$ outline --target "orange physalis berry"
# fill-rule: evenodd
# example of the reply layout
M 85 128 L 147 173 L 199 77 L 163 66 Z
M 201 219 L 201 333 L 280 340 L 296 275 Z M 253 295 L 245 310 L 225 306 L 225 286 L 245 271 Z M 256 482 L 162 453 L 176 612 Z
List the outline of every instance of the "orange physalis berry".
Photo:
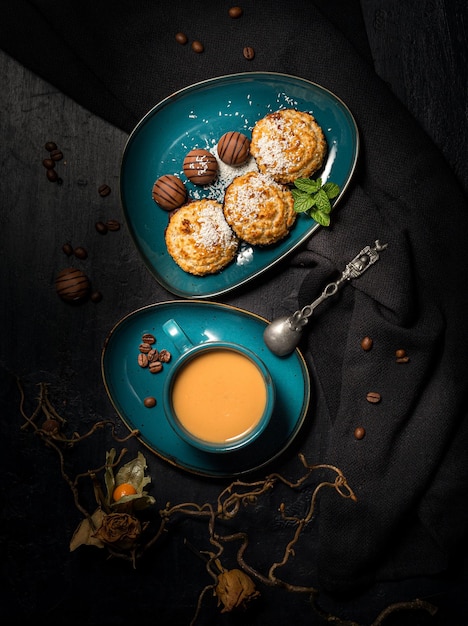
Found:
M 136 494 L 137 492 L 134 486 L 128 483 L 124 483 L 118 486 L 117 486 L 113 493 L 113 500 L 116 501 L 120 500 L 122 497 Z

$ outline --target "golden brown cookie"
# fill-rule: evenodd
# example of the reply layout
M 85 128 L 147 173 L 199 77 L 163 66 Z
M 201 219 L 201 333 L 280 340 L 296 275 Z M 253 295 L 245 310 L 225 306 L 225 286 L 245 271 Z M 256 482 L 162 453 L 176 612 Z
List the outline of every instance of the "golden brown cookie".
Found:
M 326 141 L 321 128 L 311 114 L 293 109 L 285 109 L 269 114 L 257 121 L 252 131 L 250 151 L 256 160 L 259 170 L 263 173 L 267 173 L 278 182 L 285 184 L 293 183 L 296 178 L 308 178 L 321 167 L 326 153 Z
M 226 220 L 238 237 L 253 245 L 268 245 L 283 239 L 289 232 L 295 221 L 294 200 L 290 190 L 286 187 L 276 182 L 268 175 L 252 171 L 235 178 L 227 188 L 225 194 L 223 209 Z
M 238 240 L 226 221 L 223 214 L 222 205 L 215 200 L 203 199 L 183 205 L 171 215 L 165 234 L 165 239 L 168 252 L 177 264 L 185 271 L 192 274 L 201 276 L 215 273 L 221 270 L 233 260 L 238 248 Z

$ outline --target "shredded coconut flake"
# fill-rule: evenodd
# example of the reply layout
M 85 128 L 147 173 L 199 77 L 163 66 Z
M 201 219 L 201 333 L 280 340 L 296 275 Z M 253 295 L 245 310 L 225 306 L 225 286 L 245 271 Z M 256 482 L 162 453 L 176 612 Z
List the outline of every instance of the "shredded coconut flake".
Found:
M 277 183 L 267 174 L 258 174 L 258 176 L 250 178 L 248 186 L 243 187 L 241 186 L 236 189 L 236 210 L 241 214 L 243 218 L 249 219 L 256 218 L 269 195 L 269 189 L 281 191 L 281 186 Z
M 198 217 L 197 222 L 200 226 L 199 230 L 194 233 L 194 240 L 196 244 L 201 245 L 207 248 L 213 248 L 221 244 L 224 247 L 231 247 L 233 240 L 233 233 L 225 219 L 221 208 L 217 206 L 208 206 L 203 208 Z

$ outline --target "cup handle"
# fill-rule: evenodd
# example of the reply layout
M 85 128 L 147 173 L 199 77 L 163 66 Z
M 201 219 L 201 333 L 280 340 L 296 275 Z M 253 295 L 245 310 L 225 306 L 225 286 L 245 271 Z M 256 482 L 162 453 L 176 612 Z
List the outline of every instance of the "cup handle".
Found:
M 193 347 L 193 344 L 179 325 L 175 320 L 171 319 L 165 322 L 162 326 L 164 332 L 172 341 L 180 353 L 183 353 Z

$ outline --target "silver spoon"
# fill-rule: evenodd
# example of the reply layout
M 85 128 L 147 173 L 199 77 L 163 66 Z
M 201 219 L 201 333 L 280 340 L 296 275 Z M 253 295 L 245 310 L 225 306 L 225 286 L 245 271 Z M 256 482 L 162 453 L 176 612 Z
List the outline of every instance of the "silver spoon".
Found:
M 367 246 L 360 251 L 352 261 L 347 264 L 341 276 L 338 280 L 327 285 L 320 296 L 312 303 L 295 312 L 293 315 L 280 317 L 270 323 L 265 330 L 263 336 L 266 345 L 275 355 L 284 356 L 294 351 L 300 341 L 303 330 L 317 306 L 326 299 L 336 294 L 340 286 L 352 279 L 360 277 L 364 272 L 380 258 L 379 252 L 385 249 L 388 244 L 382 244 L 376 239 L 374 247 Z

